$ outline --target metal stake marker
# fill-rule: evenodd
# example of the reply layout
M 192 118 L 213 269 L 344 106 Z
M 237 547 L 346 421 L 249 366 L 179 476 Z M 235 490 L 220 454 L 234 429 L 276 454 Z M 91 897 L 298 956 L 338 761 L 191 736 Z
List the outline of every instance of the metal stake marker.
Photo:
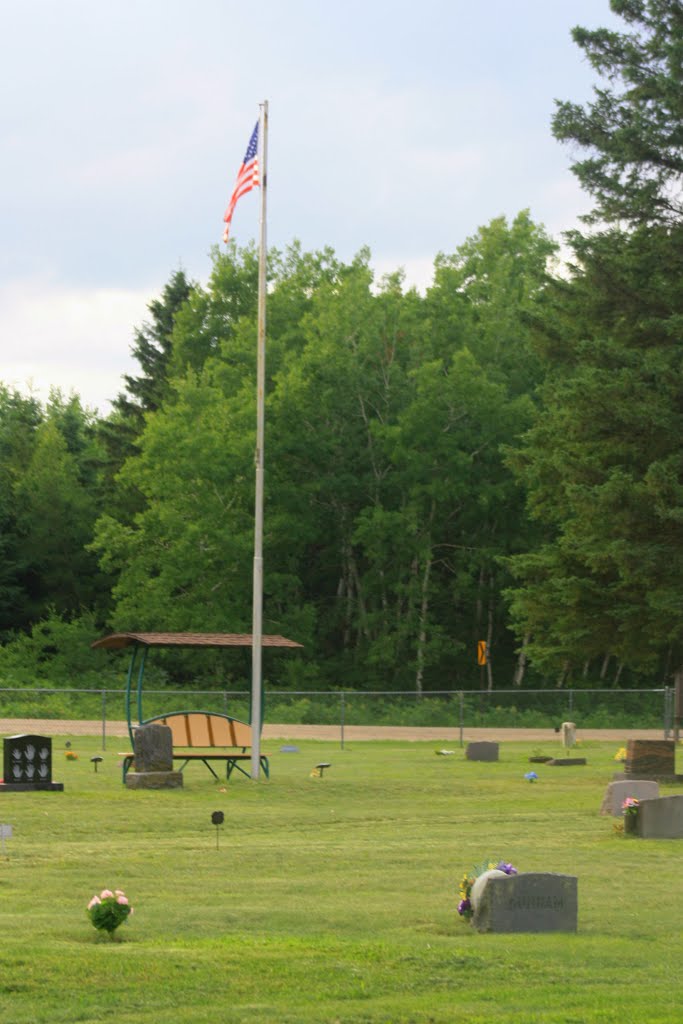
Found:
M 216 811 L 212 813 L 211 818 L 212 824 L 214 824 L 216 828 L 216 845 L 217 851 L 219 848 L 219 830 L 220 826 L 224 821 L 224 813 L 221 811 Z

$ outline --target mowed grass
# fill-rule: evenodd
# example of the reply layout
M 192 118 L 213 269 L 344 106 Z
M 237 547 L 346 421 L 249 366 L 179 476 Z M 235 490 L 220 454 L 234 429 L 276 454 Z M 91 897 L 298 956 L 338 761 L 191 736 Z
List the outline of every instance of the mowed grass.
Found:
M 70 737 L 78 761 L 65 760 L 65 737 L 53 738 L 54 779 L 65 783 L 65 793 L 0 794 L 0 822 L 14 826 L 0 863 L 0 1020 L 5 1024 L 203 1022 L 390 1024 L 466 1021 L 565 1024 L 620 1021 L 678 1022 L 683 1018 L 683 841 L 646 841 L 620 836 L 599 810 L 619 744 L 583 743 L 586 767 L 529 765 L 532 744 L 502 743 L 499 763 L 469 763 L 458 745 L 451 757 L 437 757 L 434 743 L 359 742 L 349 745 L 295 741 L 300 753 L 280 753 L 283 740 L 265 747 L 272 754 L 270 782 L 237 777 L 217 784 L 201 764 L 187 768 L 184 790 L 130 791 L 123 787 L 116 749 L 106 752 L 96 774 L 90 761 L 100 741 Z M 509 859 L 521 870 L 570 872 L 579 878 L 578 934 L 477 934 L 456 912 L 459 877 L 488 857 Z M 104 887 L 125 889 L 136 912 L 111 941 L 95 932 L 84 913 L 89 898 Z M 332 762 L 322 779 L 309 776 L 319 761 Z M 218 836 L 210 815 L 217 809 L 226 815 Z M 532 785 L 523 776 L 532 767 L 540 779 Z M 543 753 L 561 753 L 555 739 Z

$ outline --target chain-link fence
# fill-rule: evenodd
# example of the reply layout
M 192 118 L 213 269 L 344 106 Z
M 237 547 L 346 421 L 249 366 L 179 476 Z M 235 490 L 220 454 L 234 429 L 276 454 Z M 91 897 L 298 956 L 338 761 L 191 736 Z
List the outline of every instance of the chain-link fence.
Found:
M 574 721 L 579 728 L 662 729 L 664 737 L 674 730 L 674 689 L 669 687 L 647 690 L 518 690 L 413 692 L 281 691 L 264 688 L 264 721 L 279 724 L 336 725 L 343 735 L 344 726 L 358 725 L 465 728 L 486 727 L 511 728 L 557 728 L 564 720 Z M 20 728 L 18 723 L 35 720 L 49 720 L 54 734 L 101 735 L 104 747 L 108 736 L 126 736 L 125 690 L 0 688 L 0 733 Z M 142 718 L 146 719 L 173 711 L 198 710 L 221 712 L 247 722 L 250 717 L 250 700 L 248 692 L 221 690 L 200 691 L 189 688 L 181 690 L 149 690 L 143 694 Z
M 671 687 L 654 690 L 536 690 L 444 691 L 425 694 L 386 692 L 285 693 L 271 692 L 268 696 L 266 721 L 282 723 L 361 725 L 467 728 L 558 728 L 563 721 L 571 720 L 580 728 L 607 729 L 662 729 L 666 736 L 673 728 L 674 692 Z

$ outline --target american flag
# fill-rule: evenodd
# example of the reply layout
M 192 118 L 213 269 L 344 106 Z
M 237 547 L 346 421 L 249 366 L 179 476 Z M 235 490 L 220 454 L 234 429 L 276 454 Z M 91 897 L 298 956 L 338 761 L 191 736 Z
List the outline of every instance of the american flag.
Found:
M 231 221 L 236 204 L 241 196 L 260 184 L 259 177 L 258 146 L 258 135 L 259 123 L 257 122 L 252 133 L 244 158 L 238 172 L 235 186 L 224 216 L 225 227 L 223 237 L 225 243 L 228 239 Z

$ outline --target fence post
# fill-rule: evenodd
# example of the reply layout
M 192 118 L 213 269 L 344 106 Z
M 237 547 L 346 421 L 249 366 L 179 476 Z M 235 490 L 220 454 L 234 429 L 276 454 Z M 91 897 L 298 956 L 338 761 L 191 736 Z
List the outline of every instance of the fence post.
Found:
M 667 703 L 667 695 L 668 687 L 665 686 L 663 690 L 662 724 L 663 726 L 664 739 L 667 740 L 669 732 L 668 724 Z
M 461 690 L 459 693 L 459 717 L 460 739 L 460 747 L 462 748 L 464 744 L 463 734 L 464 722 L 464 695 Z
M 674 696 L 672 687 L 665 686 L 664 691 L 664 711 L 663 720 L 664 732 L 664 738 L 668 739 L 673 729 L 674 707 Z
M 106 750 L 106 691 L 104 688 L 102 691 L 102 751 Z
M 573 699 L 574 693 L 573 689 L 569 689 L 569 712 L 570 718 L 573 717 Z
M 341 749 L 344 750 L 344 737 L 345 715 L 345 695 L 343 690 L 340 695 L 340 735 Z

